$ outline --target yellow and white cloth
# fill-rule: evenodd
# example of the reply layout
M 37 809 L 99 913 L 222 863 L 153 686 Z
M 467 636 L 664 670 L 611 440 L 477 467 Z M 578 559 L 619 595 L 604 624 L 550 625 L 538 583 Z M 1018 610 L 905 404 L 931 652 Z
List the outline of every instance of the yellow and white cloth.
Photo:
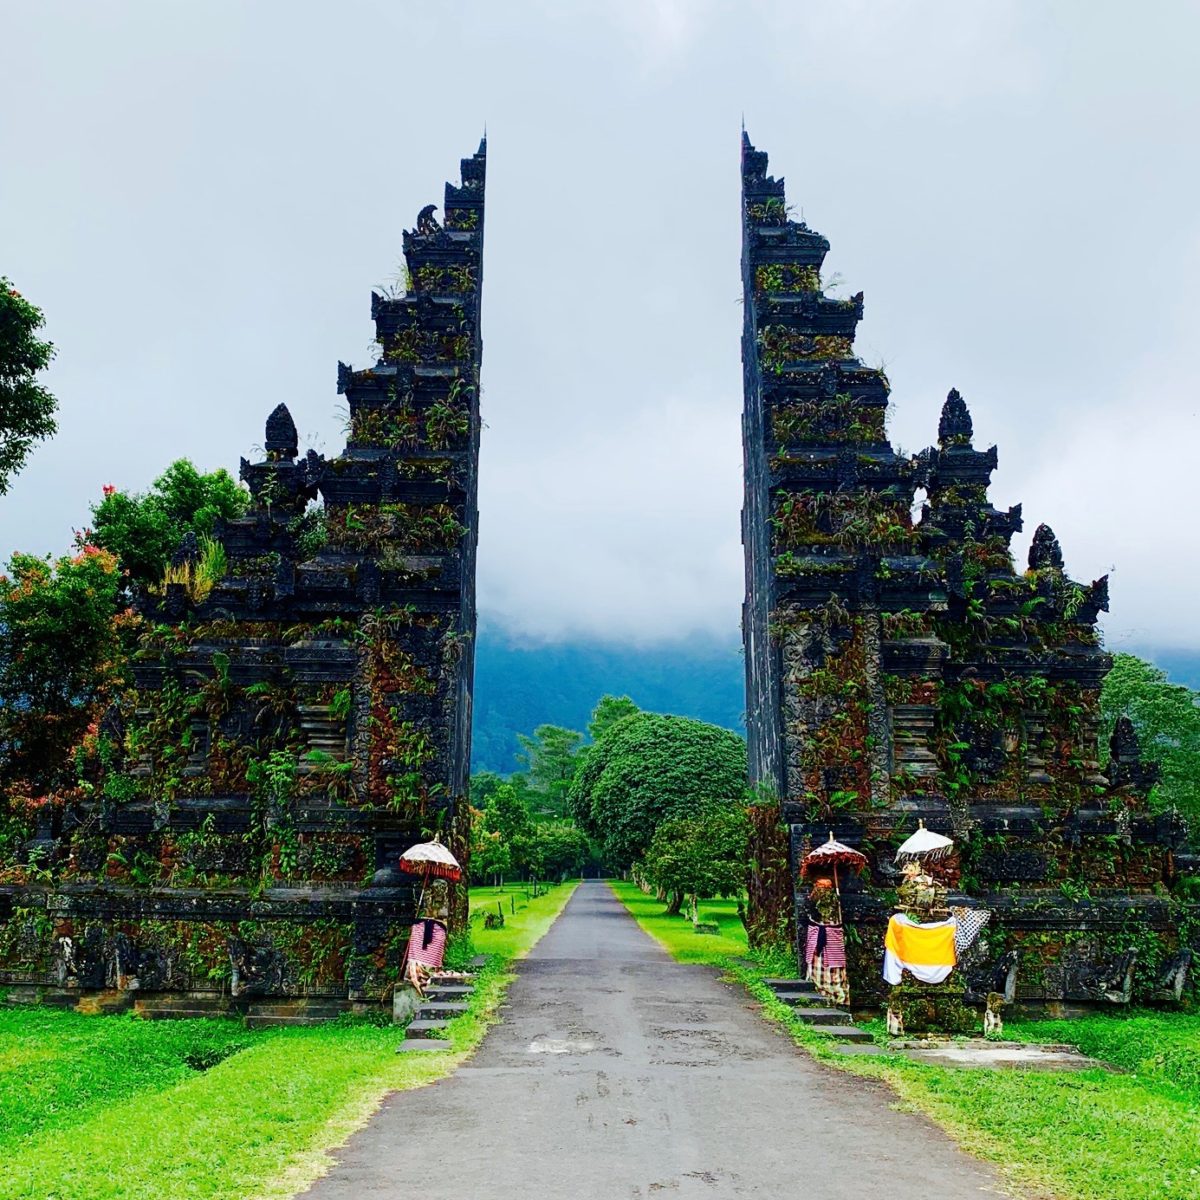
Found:
M 893 985 L 900 984 L 903 970 L 908 970 L 919 982 L 930 984 L 942 983 L 950 974 L 956 965 L 955 935 L 957 923 L 953 917 L 944 921 L 922 924 L 912 921 L 906 914 L 894 914 L 889 921 L 885 938 L 883 976 L 886 982 Z

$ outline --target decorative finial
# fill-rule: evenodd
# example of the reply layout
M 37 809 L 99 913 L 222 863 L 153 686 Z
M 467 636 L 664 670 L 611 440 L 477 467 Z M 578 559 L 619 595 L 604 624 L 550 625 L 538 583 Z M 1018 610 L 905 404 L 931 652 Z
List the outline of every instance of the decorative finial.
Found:
M 294 421 L 286 405 L 280 402 L 266 420 L 264 447 L 270 459 L 294 459 L 298 453 L 298 432 Z
M 1063 554 L 1058 540 L 1050 527 L 1043 522 L 1035 531 L 1029 551 L 1028 564 L 1030 570 L 1039 570 L 1049 568 L 1062 570 L 1064 566 Z
M 972 420 L 966 405 L 957 389 L 951 389 L 943 406 L 938 429 L 939 444 L 944 448 L 951 446 L 970 446 L 973 434 Z

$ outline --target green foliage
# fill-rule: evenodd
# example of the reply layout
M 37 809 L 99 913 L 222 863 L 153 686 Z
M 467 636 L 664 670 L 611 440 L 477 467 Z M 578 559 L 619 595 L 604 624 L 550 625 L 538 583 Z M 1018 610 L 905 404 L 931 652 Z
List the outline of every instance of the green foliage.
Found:
M 599 742 L 618 721 L 641 711 L 637 704 L 628 696 L 617 696 L 606 694 L 596 704 L 587 727 L 588 734 L 593 742 Z
M 495 772 L 484 770 L 471 775 L 469 786 L 469 798 L 471 806 L 477 809 L 482 810 L 486 808 L 490 798 L 505 782 L 504 777 Z
M 245 512 L 250 495 L 223 469 L 201 475 L 189 460 L 181 459 L 172 464 L 143 495 L 106 488 L 103 500 L 92 508 L 92 538 L 96 544 L 113 552 L 134 582 L 153 587 L 161 583 L 168 564 L 184 535 L 190 531 L 200 537 L 213 535 L 218 520 L 234 519 Z
M 214 538 L 206 536 L 199 539 L 200 557 L 194 562 L 184 562 L 178 565 L 168 564 L 161 579 L 161 590 L 172 584 L 182 584 L 189 598 L 196 604 L 206 599 L 213 589 L 224 577 L 229 567 L 224 545 Z
M 542 724 L 535 729 L 533 735 L 518 734 L 518 741 L 522 748 L 521 758 L 527 767 L 531 786 L 544 797 L 543 807 L 555 815 L 563 815 L 567 807 L 567 795 L 576 771 L 579 749 L 584 737 L 580 732 L 551 724 Z
M 486 831 L 497 836 L 501 846 L 507 848 L 510 868 L 519 871 L 529 870 L 532 865 L 532 845 L 534 834 L 534 826 L 526 796 L 510 783 L 504 783 L 493 793 L 484 816 L 484 826 Z
M 120 684 L 123 662 L 119 624 L 113 620 L 120 581 L 113 555 L 90 547 L 74 557 L 62 557 L 55 563 L 24 554 L 15 554 L 0 581 L 0 762 L 9 778 L 28 779 L 40 792 L 62 780 L 72 749 Z
M 530 865 L 535 878 L 562 879 L 579 874 L 591 858 L 591 848 L 587 837 L 573 820 L 552 820 L 538 823 L 534 831 L 529 851 Z
M 287 524 L 287 531 L 294 540 L 297 558 L 301 562 L 311 559 L 325 546 L 328 540 L 328 532 L 326 518 L 326 511 L 322 506 L 310 505 L 305 511 L 294 518 Z
M 1176 808 L 1196 826 L 1200 823 L 1200 710 L 1197 694 L 1187 687 L 1170 683 L 1165 673 L 1150 663 L 1130 654 L 1117 654 L 1101 691 L 1103 734 L 1106 743 L 1118 717 L 1124 715 L 1131 719 L 1139 736 L 1143 758 L 1160 762 L 1162 774 L 1160 782 L 1151 793 L 1151 803 L 1158 808 Z
M 742 739 L 729 731 L 688 718 L 639 712 L 620 721 L 589 751 L 572 785 L 570 796 L 577 822 L 601 847 L 607 860 L 624 866 L 643 856 L 657 827 L 669 817 L 685 814 L 707 801 L 742 803 L 747 785 L 746 747 Z
M 7 278 L 0 276 L 0 497 L 7 492 L 10 480 L 24 465 L 34 444 L 54 434 L 57 428 L 54 416 L 58 402 L 47 389 L 36 381 L 36 375 L 48 366 L 54 352 L 53 345 L 35 336 L 44 323 L 43 312 L 19 294 Z
M 744 890 L 749 860 L 750 825 L 745 809 L 739 806 L 706 805 L 696 814 L 671 817 L 661 823 L 651 839 L 643 864 L 646 876 L 655 886 L 672 896 L 671 911 L 677 911 L 683 898 L 690 898 L 692 920 L 696 920 L 698 899 L 731 896 Z

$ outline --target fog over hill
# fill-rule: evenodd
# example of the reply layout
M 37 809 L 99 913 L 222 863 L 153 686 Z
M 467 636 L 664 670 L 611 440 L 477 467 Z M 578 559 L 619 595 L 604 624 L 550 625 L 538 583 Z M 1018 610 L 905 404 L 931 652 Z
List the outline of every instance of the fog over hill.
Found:
M 476 662 L 472 769 L 508 773 L 518 768 L 516 734 L 531 732 L 538 724 L 551 723 L 584 731 L 592 707 L 602 694 L 628 695 L 644 709 L 700 718 L 744 734 L 744 680 L 741 647 L 737 641 L 698 638 L 647 647 L 579 640 L 537 644 L 523 641 L 486 624 L 480 629 Z M 1172 681 L 1200 690 L 1200 650 L 1160 649 L 1120 644 L 1109 648 L 1146 657 L 1168 673 Z

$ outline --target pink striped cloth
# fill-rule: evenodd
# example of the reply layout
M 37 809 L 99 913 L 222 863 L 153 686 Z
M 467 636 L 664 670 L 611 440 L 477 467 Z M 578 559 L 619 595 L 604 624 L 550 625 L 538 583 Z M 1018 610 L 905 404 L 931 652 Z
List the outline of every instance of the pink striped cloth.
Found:
M 433 969 L 441 968 L 443 962 L 447 937 L 446 927 L 438 920 L 419 920 L 412 926 L 407 953 L 407 961 L 419 963 Z
M 839 925 L 822 925 L 818 923 L 810 923 L 807 932 L 805 962 L 809 966 L 817 952 L 822 932 L 824 932 L 824 945 L 821 952 L 824 967 L 845 968 L 846 964 L 844 936 L 843 928 Z

